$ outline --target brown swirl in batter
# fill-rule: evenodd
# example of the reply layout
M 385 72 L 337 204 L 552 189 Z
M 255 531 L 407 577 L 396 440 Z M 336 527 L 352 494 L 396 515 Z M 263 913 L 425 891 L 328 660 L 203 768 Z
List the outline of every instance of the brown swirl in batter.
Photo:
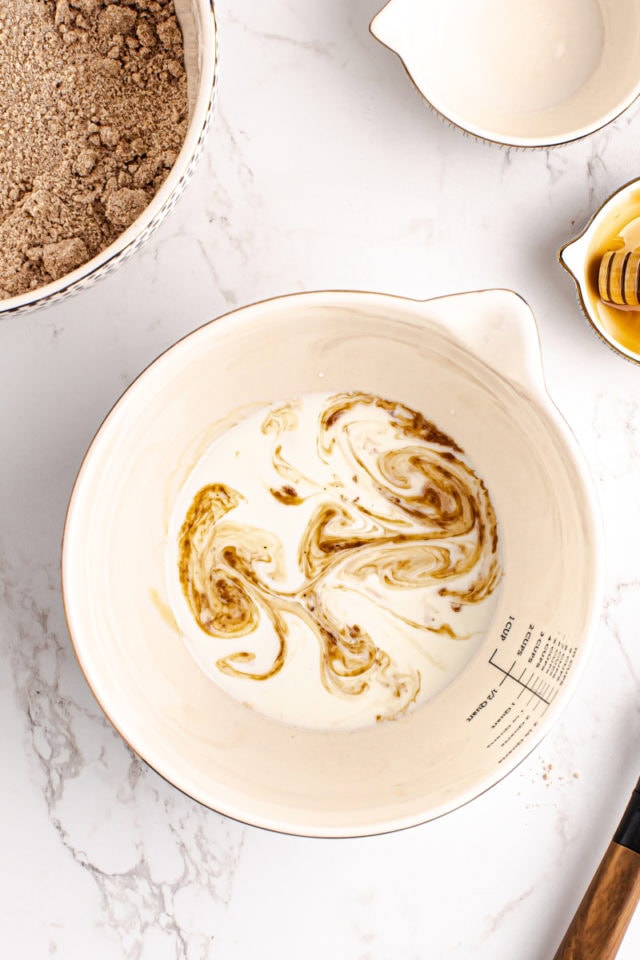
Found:
M 296 616 L 308 626 L 319 643 L 321 680 L 328 692 L 349 696 L 363 694 L 374 680 L 388 689 L 390 705 L 385 717 L 403 713 L 419 694 L 421 679 L 418 671 L 403 671 L 359 624 L 343 622 L 333 614 L 327 593 L 341 588 L 366 594 L 371 581 L 395 590 L 430 587 L 447 600 L 453 616 L 465 605 L 479 603 L 491 595 L 500 579 L 497 522 L 487 489 L 465 461 L 460 446 L 419 413 L 403 405 L 364 393 L 334 395 L 327 402 L 318 423 L 317 451 L 321 459 L 332 471 L 333 480 L 327 487 L 314 482 L 283 457 L 281 434 L 298 426 L 295 406 L 284 404 L 272 409 L 263 422 L 262 433 L 273 436 L 272 468 L 283 482 L 269 491 L 281 504 L 294 508 L 312 498 L 317 500 L 299 544 L 297 562 L 304 581 L 297 590 L 285 589 L 284 547 L 277 535 L 227 518 L 243 499 L 240 493 L 222 484 L 210 484 L 197 493 L 179 534 L 179 575 L 184 593 L 198 625 L 211 636 L 229 638 L 252 635 L 263 616 L 269 619 L 278 642 L 273 661 L 267 670 L 251 672 L 256 653 L 243 651 L 216 661 L 223 673 L 263 681 L 279 672 L 287 659 L 288 616 Z M 375 602 L 396 618 L 420 630 L 463 639 L 451 623 L 427 625 L 402 616 L 376 597 Z M 382 450 L 372 440 L 371 427 L 382 422 L 392 438 Z

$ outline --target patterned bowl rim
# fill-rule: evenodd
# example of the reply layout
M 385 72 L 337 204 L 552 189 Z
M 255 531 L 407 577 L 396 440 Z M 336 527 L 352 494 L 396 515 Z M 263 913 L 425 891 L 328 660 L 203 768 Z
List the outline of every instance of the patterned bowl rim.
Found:
M 21 295 L 0 300 L 0 321 L 8 317 L 14 317 L 64 300 L 100 280 L 125 261 L 142 246 L 174 207 L 193 173 L 201 154 L 211 121 L 217 92 L 219 53 L 218 34 L 213 0 L 194 0 L 200 9 L 202 30 L 200 48 L 201 77 L 192 115 L 186 137 L 177 159 L 163 184 L 141 215 L 107 247 L 80 267 L 57 280 Z

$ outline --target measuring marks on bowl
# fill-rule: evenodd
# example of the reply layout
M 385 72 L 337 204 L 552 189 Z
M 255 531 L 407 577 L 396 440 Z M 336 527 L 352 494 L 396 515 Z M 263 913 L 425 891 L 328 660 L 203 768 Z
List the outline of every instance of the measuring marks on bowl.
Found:
M 554 634 L 524 619 L 510 615 L 505 623 L 497 645 L 487 660 L 488 664 L 495 672 L 495 683 L 488 689 L 484 699 L 479 703 L 467 718 L 467 723 L 485 724 L 487 738 L 486 747 L 499 754 L 497 762 L 502 763 L 535 730 L 567 679 L 576 656 L 577 647 L 570 645 L 563 636 Z

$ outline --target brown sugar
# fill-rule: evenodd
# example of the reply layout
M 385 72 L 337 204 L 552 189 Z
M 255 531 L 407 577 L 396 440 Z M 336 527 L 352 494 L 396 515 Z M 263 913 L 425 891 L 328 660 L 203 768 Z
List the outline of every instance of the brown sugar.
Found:
M 187 89 L 182 40 L 172 0 L 0 0 L 0 299 L 21 294 L 59 278 L 102 251 L 140 215 L 166 177 L 185 138 L 187 121 Z

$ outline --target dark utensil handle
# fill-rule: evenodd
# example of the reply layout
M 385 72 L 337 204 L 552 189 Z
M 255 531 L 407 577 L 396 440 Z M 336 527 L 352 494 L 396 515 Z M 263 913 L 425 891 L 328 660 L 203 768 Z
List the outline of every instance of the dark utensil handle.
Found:
M 640 781 L 634 792 L 613 840 L 610 844 L 553 960 L 614 960 L 640 897 Z
M 640 854 L 621 846 L 615 842 L 611 842 L 555 956 L 554 960 L 613 960 L 617 953 L 640 896 Z

